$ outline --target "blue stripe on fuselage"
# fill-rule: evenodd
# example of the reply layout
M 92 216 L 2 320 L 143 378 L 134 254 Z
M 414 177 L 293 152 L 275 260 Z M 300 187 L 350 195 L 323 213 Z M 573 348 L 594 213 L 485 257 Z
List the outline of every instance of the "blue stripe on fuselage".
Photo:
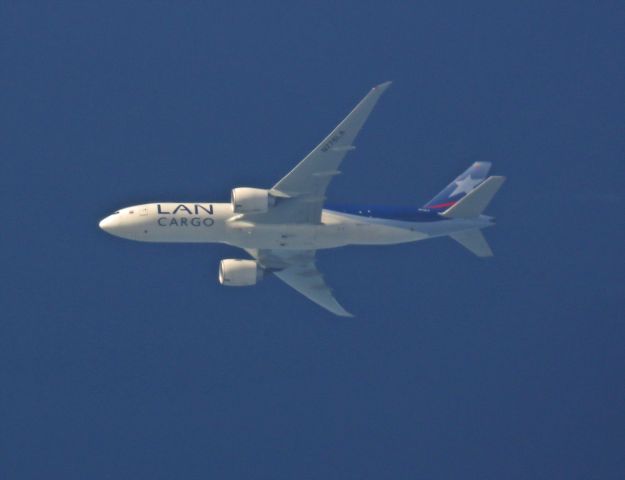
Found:
M 378 218 L 392 220 L 411 222 L 429 222 L 447 220 L 434 211 L 424 211 L 414 207 L 378 206 L 373 206 L 369 205 L 365 206 L 326 205 L 325 208 L 332 211 L 371 218 Z

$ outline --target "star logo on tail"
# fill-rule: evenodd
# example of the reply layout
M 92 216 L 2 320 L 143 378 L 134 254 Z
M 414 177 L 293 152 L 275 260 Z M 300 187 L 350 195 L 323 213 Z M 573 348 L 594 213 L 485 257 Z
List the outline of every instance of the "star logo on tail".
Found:
M 483 179 L 474 179 L 469 175 L 461 180 L 455 181 L 456 186 L 454 190 L 449 196 L 452 197 L 461 193 L 467 194 L 473 189 L 480 183 L 481 183 Z

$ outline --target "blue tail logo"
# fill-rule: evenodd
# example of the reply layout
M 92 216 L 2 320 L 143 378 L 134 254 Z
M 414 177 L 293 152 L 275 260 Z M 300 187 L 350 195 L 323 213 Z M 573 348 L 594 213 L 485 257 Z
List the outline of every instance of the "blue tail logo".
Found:
M 491 162 L 475 162 L 471 166 L 431 200 L 421 208 L 424 210 L 443 210 L 447 209 L 455 204 L 484 181 L 487 177 L 491 166 Z

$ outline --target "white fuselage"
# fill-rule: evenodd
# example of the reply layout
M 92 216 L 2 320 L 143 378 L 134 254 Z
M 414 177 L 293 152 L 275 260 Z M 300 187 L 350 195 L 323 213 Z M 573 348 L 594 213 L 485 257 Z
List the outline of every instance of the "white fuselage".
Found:
M 381 245 L 411 242 L 433 237 L 448 235 L 459 231 L 485 227 L 491 225 L 490 218 L 485 216 L 467 220 L 453 220 L 409 222 L 341 213 L 330 210 L 323 210 L 321 224 L 270 224 L 253 222 L 253 216 L 243 217 L 234 213 L 232 203 L 157 203 L 126 207 L 100 221 L 100 227 L 113 235 L 132 240 L 148 242 L 211 243 L 223 243 L 247 249 L 295 249 L 315 250 L 350 245 Z

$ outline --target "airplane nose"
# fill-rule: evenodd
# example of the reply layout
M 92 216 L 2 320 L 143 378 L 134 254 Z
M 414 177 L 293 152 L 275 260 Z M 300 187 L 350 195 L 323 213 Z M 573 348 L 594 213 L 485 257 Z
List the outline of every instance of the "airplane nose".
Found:
M 111 229 L 115 226 L 117 222 L 115 221 L 117 220 L 114 215 L 111 215 L 106 217 L 99 222 L 99 228 L 100 228 L 105 231 L 110 232 Z

